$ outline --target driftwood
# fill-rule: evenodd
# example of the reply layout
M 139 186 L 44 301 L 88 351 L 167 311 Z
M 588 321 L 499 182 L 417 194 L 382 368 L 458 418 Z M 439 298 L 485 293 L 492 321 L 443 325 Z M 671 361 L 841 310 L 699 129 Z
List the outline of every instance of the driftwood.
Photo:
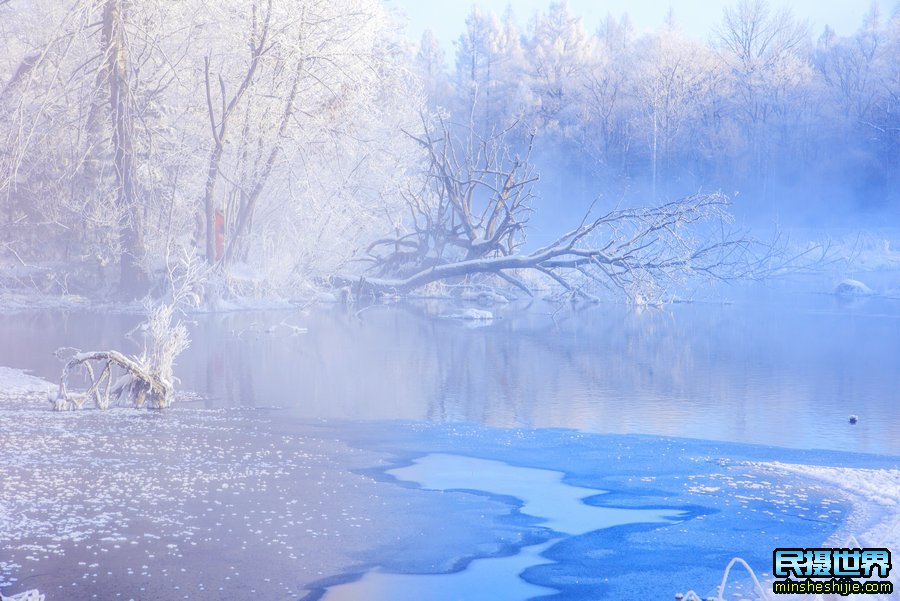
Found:
M 49 399 L 52 408 L 58 411 L 81 409 L 86 401 L 92 398 L 98 409 L 107 409 L 112 404 L 129 404 L 135 408 L 166 409 L 173 401 L 174 363 L 179 354 L 188 347 L 190 341 L 186 327 L 177 317 L 179 308 L 193 303 L 197 296 L 195 288 L 202 283 L 202 275 L 197 268 L 200 263 L 187 255 L 182 261 L 168 264 L 171 302 L 155 304 L 148 301 L 146 307 L 147 319 L 136 328 L 145 333 L 145 346 L 141 355 L 130 357 L 116 350 L 82 352 L 78 350 L 64 364 L 56 397 Z M 69 373 L 76 368 L 82 368 L 90 379 L 90 386 L 84 395 L 72 396 L 67 389 Z M 61 356 L 62 348 L 55 355 Z
M 162 409 L 170 404 L 173 388 L 171 383 L 151 373 L 141 360 L 128 357 L 117 351 L 93 351 L 77 353 L 67 361 L 63 369 L 57 394 L 51 401 L 54 410 L 60 411 L 80 409 L 88 399 L 93 398 L 97 409 L 107 409 L 112 404 L 126 403 L 141 409 L 145 404 L 150 408 Z M 84 396 L 75 396 L 70 394 L 67 389 L 69 371 L 82 366 L 90 378 L 91 384 Z M 121 375 L 113 381 L 114 371 L 118 371 Z M 100 368 L 97 377 L 94 363 Z
M 174 287 L 173 303 L 148 306 L 148 320 L 138 327 L 146 332 L 147 344 L 141 356 L 131 357 L 115 350 L 84 352 L 77 351 L 66 362 L 62 372 L 56 397 L 49 399 L 53 409 L 60 411 L 80 409 L 88 399 L 92 398 L 97 408 L 106 410 L 112 404 L 129 404 L 136 408 L 164 409 L 171 404 L 173 396 L 173 368 L 175 359 L 190 343 L 185 325 L 174 319 L 176 303 L 181 303 L 189 287 L 182 286 L 180 290 Z M 84 396 L 73 396 L 67 391 L 68 375 L 75 368 L 83 368 L 90 380 L 90 386 Z M 55 353 L 60 357 L 63 348 Z

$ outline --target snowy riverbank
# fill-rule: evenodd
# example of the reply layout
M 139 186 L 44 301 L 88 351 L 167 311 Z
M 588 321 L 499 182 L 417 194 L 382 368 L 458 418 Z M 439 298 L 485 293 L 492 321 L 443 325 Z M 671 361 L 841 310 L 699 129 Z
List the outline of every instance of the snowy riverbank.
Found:
M 777 288 L 796 280 L 815 281 L 808 288 L 820 293 L 832 293 L 840 282 L 848 277 L 857 278 L 871 287 L 876 295 L 900 300 L 900 231 L 893 228 L 871 228 L 860 230 L 845 228 L 820 229 L 790 228 L 773 232 L 763 228 L 757 234 L 764 241 L 770 237 L 785 236 L 789 239 L 790 254 L 810 258 L 822 256 L 822 264 L 773 278 L 769 286 Z M 17 262 L 0 265 L 0 312 L 17 312 L 41 309 L 74 310 L 92 310 L 119 313 L 141 313 L 144 309 L 141 301 L 124 302 L 87 293 L 71 293 L 66 286 L 48 284 L 65 280 L 65 266 L 50 264 L 25 266 Z M 339 302 L 341 291 L 321 289 L 304 289 L 293 297 L 267 295 L 256 298 L 252 295 L 213 300 L 191 310 L 196 313 L 241 311 L 286 310 Z M 506 303 L 508 299 L 489 289 L 465 289 L 436 285 L 429 293 L 415 292 L 409 298 L 441 298 L 448 300 L 477 302 L 481 304 Z M 676 298 L 703 298 L 704 285 L 694 286 L 688 280 L 686 288 Z M 242 278 L 260 280 L 259 274 L 244 273 L 246 266 L 238 266 Z M 508 297 L 522 297 L 521 291 L 511 287 Z M 538 294 L 549 294 L 548 290 L 538 290 Z M 706 291 L 713 296 L 717 293 Z

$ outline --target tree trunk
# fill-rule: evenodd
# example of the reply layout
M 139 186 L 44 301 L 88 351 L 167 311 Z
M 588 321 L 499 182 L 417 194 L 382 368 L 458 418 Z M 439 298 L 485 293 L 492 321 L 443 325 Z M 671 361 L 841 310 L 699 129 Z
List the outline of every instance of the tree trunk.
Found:
M 123 32 L 122 0 L 107 0 L 103 13 L 102 34 L 102 49 L 106 62 L 116 186 L 116 205 L 125 217 L 120 232 L 122 251 L 120 258 L 120 293 L 133 298 L 146 292 L 148 280 L 141 266 L 144 250 L 141 208 L 139 204 L 135 187 L 133 142 L 132 137 L 133 124 L 130 108 L 127 69 L 127 55 Z
M 226 103 L 225 83 L 220 74 L 219 81 L 222 109 L 217 123 L 211 87 L 210 56 L 205 57 L 204 71 L 207 108 L 214 145 L 209 161 L 204 192 L 202 227 L 205 229 L 205 247 L 207 263 L 214 266 L 221 257 L 217 256 L 215 236 L 215 218 L 217 207 L 215 192 L 221 162 L 229 134 L 230 119 L 235 109 L 252 83 L 261 58 L 267 47 L 270 20 L 272 12 L 272 0 L 267 1 L 265 14 L 257 31 L 256 5 L 252 9 L 254 29 L 250 36 L 251 60 L 243 79 L 231 99 Z
M 281 147 L 276 143 L 270 151 L 263 170 L 244 203 L 242 203 L 237 216 L 236 225 L 226 249 L 224 259 L 226 263 L 232 262 L 237 249 L 244 236 L 249 233 L 250 226 L 257 203 L 262 193 L 281 152 Z M 294 103 L 297 95 L 304 62 L 300 61 L 297 67 L 285 105 L 279 125 L 278 134 L 279 139 L 284 136 L 294 112 Z
M 219 166 L 224 149 L 224 142 L 221 138 L 217 141 L 210 158 L 204 192 L 204 202 L 203 206 L 204 212 L 205 254 L 208 265 L 214 265 L 217 259 L 215 240 L 215 215 L 216 211 L 215 190 L 218 177 Z M 222 134 L 226 131 L 225 123 L 223 119 Z

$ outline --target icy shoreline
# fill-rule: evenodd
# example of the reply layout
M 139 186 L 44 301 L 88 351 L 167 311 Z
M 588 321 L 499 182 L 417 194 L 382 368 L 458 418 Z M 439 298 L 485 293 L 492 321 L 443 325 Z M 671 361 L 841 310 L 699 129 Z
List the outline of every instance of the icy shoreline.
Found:
M 900 553 L 900 469 L 882 469 L 802 465 L 777 462 L 767 462 L 756 465 L 762 470 L 795 475 L 834 493 L 836 497 L 843 497 L 850 502 L 852 510 L 840 528 L 821 545 L 830 547 L 850 547 L 889 548 L 895 555 Z M 893 584 L 896 595 L 900 594 L 900 570 L 893 569 L 889 579 Z M 849 598 L 869 598 L 866 596 L 850 596 Z
M 866 230 L 838 230 L 830 232 L 824 239 L 818 230 L 793 229 L 792 251 L 799 255 L 811 249 L 827 249 L 827 260 L 814 275 L 808 272 L 789 274 L 771 280 L 778 284 L 805 279 L 812 275 L 818 279 L 818 293 L 833 294 L 843 279 L 856 278 L 866 281 L 870 276 L 879 283 L 873 293 L 883 298 L 900 300 L 900 231 L 892 228 L 870 228 Z M 116 301 L 70 293 L 52 294 L 22 286 L 0 289 L 0 313 L 14 313 L 38 310 L 66 310 L 103 311 L 113 313 L 141 313 L 144 305 L 139 301 Z M 292 296 L 257 298 L 251 296 L 214 301 L 209 305 L 195 308 L 195 313 L 224 313 L 236 311 L 290 310 L 317 304 L 325 305 L 339 302 L 340 289 L 320 289 Z M 455 298 L 448 294 L 431 295 L 424 293 L 415 293 L 390 299 L 434 299 L 457 302 L 474 301 L 505 304 L 508 299 L 491 291 L 485 293 L 475 290 Z M 11 267 L 0 267 L 0 275 Z M 466 319 L 484 319 L 468 315 Z M 677 302 L 685 302 L 680 294 Z

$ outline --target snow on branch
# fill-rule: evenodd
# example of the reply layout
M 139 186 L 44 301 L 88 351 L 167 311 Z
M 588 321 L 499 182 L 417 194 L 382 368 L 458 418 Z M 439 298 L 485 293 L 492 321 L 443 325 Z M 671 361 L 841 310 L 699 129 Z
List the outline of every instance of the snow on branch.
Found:
M 523 155 L 513 153 L 505 138 L 509 130 L 480 139 L 470 126 L 461 141 L 442 119 L 433 127 L 423 118 L 424 134 L 412 136 L 425 151 L 427 164 L 423 188 L 404 192 L 411 218 L 393 234 L 371 243 L 359 260 L 369 266 L 361 276 L 337 276 L 336 284 L 356 286 L 359 292 L 406 292 L 433 282 L 473 275 L 494 276 L 531 294 L 531 288 L 523 278 L 524 272 L 536 272 L 556 283 L 570 297 L 596 298 L 595 291 L 605 288 L 638 304 L 663 302 L 673 287 L 691 277 L 721 280 L 760 279 L 791 263 L 781 240 L 763 243 L 732 227 L 727 197 L 720 193 L 699 193 L 654 207 L 617 209 L 598 216 L 586 215 L 578 226 L 542 248 L 529 252 L 522 251 L 537 176 L 530 163 L 533 135 Z

